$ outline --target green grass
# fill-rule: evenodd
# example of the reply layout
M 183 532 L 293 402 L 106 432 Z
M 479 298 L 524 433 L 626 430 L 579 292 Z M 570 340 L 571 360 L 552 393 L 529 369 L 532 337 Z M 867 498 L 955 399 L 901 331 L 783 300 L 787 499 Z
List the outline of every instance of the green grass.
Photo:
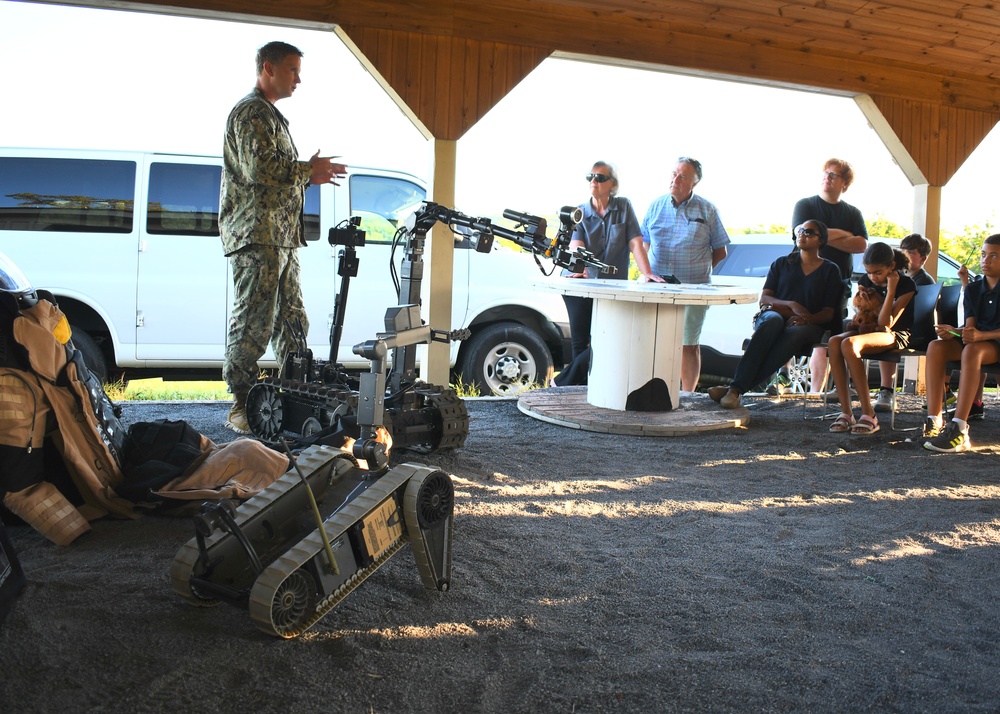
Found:
M 105 391 L 113 401 L 167 401 L 180 400 L 201 401 L 218 400 L 227 401 L 232 399 L 232 395 L 227 392 L 226 384 L 221 381 L 165 381 L 160 378 L 130 380 L 126 385 L 122 380 L 104 384 Z M 452 386 L 460 397 L 478 397 L 482 395 L 475 385 L 466 384 L 459 378 Z M 527 386 L 524 391 L 540 388 L 544 385 L 535 384 Z
M 146 401 L 186 400 L 196 401 L 215 400 L 231 400 L 232 396 L 227 391 L 226 384 L 221 381 L 164 381 L 160 378 L 130 380 L 127 385 L 121 381 L 105 384 L 105 390 L 112 401 L 127 401 L 131 400 Z
M 450 385 L 459 397 L 477 397 L 481 396 L 480 390 L 473 384 L 471 385 L 464 383 L 460 376 L 458 377 L 454 384 Z

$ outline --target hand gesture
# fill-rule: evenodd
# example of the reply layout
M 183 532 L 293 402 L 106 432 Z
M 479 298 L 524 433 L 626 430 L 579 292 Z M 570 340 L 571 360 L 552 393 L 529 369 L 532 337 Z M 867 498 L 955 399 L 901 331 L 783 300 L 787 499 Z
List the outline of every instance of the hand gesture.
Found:
M 809 317 L 812 313 L 804 306 L 796 301 L 790 301 L 787 306 L 793 315 L 801 317 Z
M 941 339 L 953 339 L 961 335 L 954 326 L 943 324 L 939 324 L 934 327 L 937 336 Z
M 969 282 L 969 270 L 966 265 L 962 264 L 958 271 L 958 277 L 960 278 L 963 289 L 967 287 Z
M 982 332 L 975 327 L 964 327 L 961 331 L 963 343 L 967 344 L 983 340 Z
M 887 287 L 887 292 L 888 292 L 894 295 L 900 279 L 900 273 L 896 270 L 890 270 L 887 275 L 886 279 Z
M 322 184 L 329 183 L 340 186 L 335 179 L 342 178 L 346 176 L 347 169 L 346 165 L 335 163 L 331 159 L 340 158 L 336 156 L 328 157 L 319 157 L 319 150 L 310 158 L 309 163 L 311 167 L 310 184 Z

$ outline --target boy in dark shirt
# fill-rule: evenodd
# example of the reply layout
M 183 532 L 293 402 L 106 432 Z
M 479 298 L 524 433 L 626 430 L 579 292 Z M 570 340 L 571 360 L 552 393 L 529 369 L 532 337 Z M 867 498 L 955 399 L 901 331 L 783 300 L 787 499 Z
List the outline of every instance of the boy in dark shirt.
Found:
M 929 439 L 923 444 L 928 450 L 951 453 L 971 450 L 971 444 L 968 433 L 968 418 L 980 379 L 981 366 L 1000 361 L 1000 234 L 994 234 L 985 239 L 981 252 L 981 269 L 983 280 L 969 284 L 964 296 L 965 326 L 960 331 L 956 326 L 939 325 L 935 328 L 939 338 L 928 346 L 926 368 L 928 414 L 924 432 Z M 961 369 L 958 400 L 953 420 L 943 427 L 941 415 L 945 388 L 949 375 L 947 362 L 961 360 Z

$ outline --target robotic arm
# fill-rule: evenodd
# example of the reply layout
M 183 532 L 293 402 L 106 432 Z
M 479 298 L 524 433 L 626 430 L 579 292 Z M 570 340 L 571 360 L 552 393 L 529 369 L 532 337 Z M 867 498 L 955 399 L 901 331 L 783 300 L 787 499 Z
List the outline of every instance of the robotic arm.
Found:
M 411 233 L 417 233 L 422 237 L 436 223 L 440 221 L 452 227 L 457 226 L 469 229 L 477 252 L 489 253 L 496 237 L 508 239 L 533 254 L 538 262 L 539 255 L 551 259 L 554 265 L 575 272 L 582 272 L 585 266 L 596 268 L 603 274 L 613 275 L 617 269 L 600 261 L 590 252 L 582 248 L 570 251 L 569 246 L 573 231 L 582 218 L 582 212 L 579 208 L 567 206 L 560 210 L 560 226 L 554 238 L 550 240 L 546 236 L 547 223 L 544 218 L 508 209 L 503 212 L 504 218 L 513 221 L 522 231 L 493 224 L 489 218 L 472 217 L 455 210 L 430 202 L 424 202 L 423 207 L 412 216 L 413 225 L 408 227 Z

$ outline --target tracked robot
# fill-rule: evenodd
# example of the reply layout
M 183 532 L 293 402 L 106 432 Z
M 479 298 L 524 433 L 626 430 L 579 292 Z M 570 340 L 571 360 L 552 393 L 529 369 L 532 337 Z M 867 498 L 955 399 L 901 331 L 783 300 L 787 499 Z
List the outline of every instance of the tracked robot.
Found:
M 365 232 L 360 229 L 360 218 L 354 217 L 345 227 L 330 229 L 329 244 L 344 247 L 337 266 L 342 286 L 336 298 L 329 361 L 315 359 L 306 345 L 305 334 L 300 334 L 298 350 L 288 355 L 278 378 L 263 378 L 251 389 L 247 401 L 247 416 L 253 435 L 271 442 L 283 434 L 309 436 L 337 427 L 343 418 L 358 414 L 360 379 L 336 362 L 351 278 L 358 275 L 358 248 L 365 244 Z M 585 249 L 568 250 L 573 230 L 582 217 L 581 209 L 565 206 L 560 212 L 560 226 L 554 238 L 547 239 L 545 218 L 506 209 L 503 217 L 517 224 L 515 229 L 496 225 L 488 218 L 474 217 L 427 201 L 396 234 L 395 243 L 406 241 L 398 289 L 399 309 L 388 311 L 385 334 L 395 334 L 420 327 L 419 312 L 413 310 L 419 304 L 424 265 L 422 257 L 427 232 L 438 222 L 471 234 L 476 251 L 490 253 L 495 237 L 506 238 L 532 253 L 544 273 L 541 257 L 550 260 L 553 265 L 581 272 L 586 265 L 611 274 L 615 269 L 597 260 Z M 385 405 L 386 423 L 396 447 L 425 453 L 462 447 L 468 432 L 468 414 L 464 403 L 451 388 L 419 381 L 416 370 L 416 343 L 404 342 L 393 347 L 392 365 L 386 381 Z M 426 341 L 447 342 L 468 337 L 468 330 L 444 331 L 428 329 Z
M 401 548 L 410 542 L 424 587 L 446 592 L 450 585 L 454 489 L 449 475 L 430 466 L 407 463 L 388 469 L 389 455 L 379 429 L 385 419 L 385 362 L 390 350 L 431 340 L 431 328 L 416 326 L 357 345 L 353 351 L 371 360 L 372 370 L 361 377 L 357 405 L 361 436 L 350 449 L 319 445 L 309 446 L 294 461 L 293 468 L 266 489 L 237 508 L 228 501 L 205 504 L 195 523 L 196 535 L 177 554 L 169 571 L 174 591 L 196 605 L 211 605 L 222 601 L 248 608 L 255 625 L 268 634 L 291 639 L 311 627 Z M 401 321 L 420 322 L 416 305 L 390 309 Z

